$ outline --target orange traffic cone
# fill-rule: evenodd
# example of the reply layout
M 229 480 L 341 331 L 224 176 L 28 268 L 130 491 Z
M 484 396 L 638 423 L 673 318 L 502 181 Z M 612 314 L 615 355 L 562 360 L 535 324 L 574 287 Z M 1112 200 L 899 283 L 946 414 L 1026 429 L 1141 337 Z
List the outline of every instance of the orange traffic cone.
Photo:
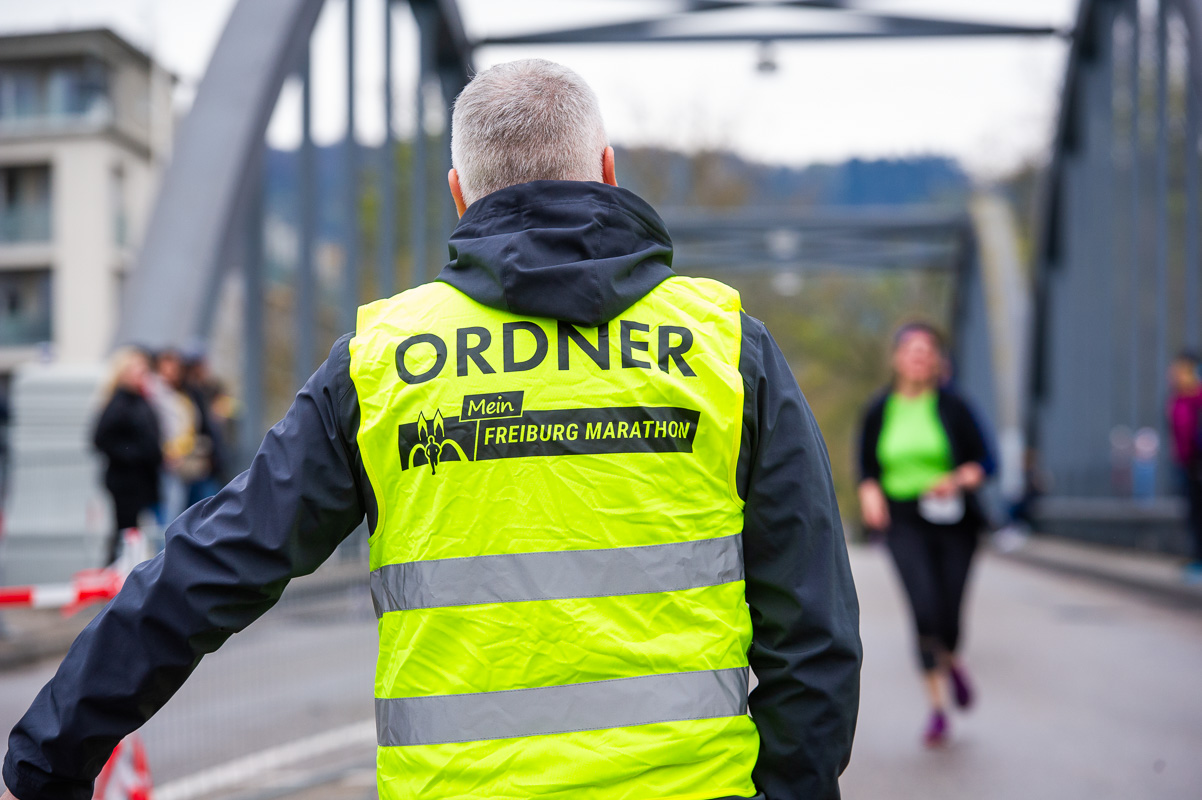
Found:
M 93 800 L 152 800 L 153 790 L 153 782 L 142 742 L 138 734 L 134 733 L 118 743 L 109 760 L 105 765 L 96 781 Z

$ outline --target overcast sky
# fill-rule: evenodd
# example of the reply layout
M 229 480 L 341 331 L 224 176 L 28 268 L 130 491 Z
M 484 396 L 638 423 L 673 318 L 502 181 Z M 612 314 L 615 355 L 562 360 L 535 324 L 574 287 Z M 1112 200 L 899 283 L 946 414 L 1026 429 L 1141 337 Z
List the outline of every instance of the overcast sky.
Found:
M 581 73 L 599 92 L 611 138 L 621 144 L 662 144 L 687 148 L 728 147 L 758 161 L 800 164 L 857 156 L 870 158 L 939 153 L 961 158 L 975 173 L 989 178 L 1045 151 L 1054 119 L 1067 48 L 1062 39 L 1012 39 L 776 44 L 776 72 L 756 71 L 757 45 L 494 47 L 477 52 L 477 66 L 537 55 L 566 63 Z M 0 28 L 5 32 L 104 25 L 111 27 L 154 55 L 180 78 L 179 107 L 186 109 L 235 0 L 37 0 L 0 0 Z M 666 0 L 458 0 L 471 37 L 626 19 L 675 7 Z M 863 0 L 861 7 L 932 16 L 943 15 L 1070 28 L 1078 0 Z M 326 143 L 342 138 L 344 126 L 344 0 L 329 0 L 313 39 L 317 138 Z M 380 140 L 384 126 L 381 100 L 383 0 L 357 0 L 359 136 L 368 143 Z M 413 94 L 415 30 L 403 2 L 393 15 L 397 52 L 395 125 L 408 131 Z M 744 24 L 767 29 L 845 24 L 846 15 L 762 9 L 742 17 L 706 15 L 728 29 Z M 294 146 L 298 137 L 299 95 L 293 85 L 284 91 L 268 137 L 276 146 Z

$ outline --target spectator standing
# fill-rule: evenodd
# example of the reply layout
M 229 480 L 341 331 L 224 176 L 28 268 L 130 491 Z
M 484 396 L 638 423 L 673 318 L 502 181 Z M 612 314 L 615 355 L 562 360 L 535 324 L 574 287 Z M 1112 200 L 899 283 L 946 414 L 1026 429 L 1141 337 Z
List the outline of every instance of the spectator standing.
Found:
M 194 474 L 186 486 L 187 503 L 188 507 L 217 493 L 223 482 L 220 478 L 223 471 L 225 439 L 215 413 L 216 403 L 220 389 L 209 373 L 205 355 L 201 352 L 195 352 L 185 356 L 182 389 L 195 408 L 198 427 L 192 455 Z
M 107 564 L 116 560 L 122 530 L 139 526 L 139 515 L 144 511 L 153 510 L 159 502 L 160 470 L 163 458 L 158 419 L 146 395 L 150 370 L 147 355 L 133 348 L 118 350 L 113 359 L 113 375 L 106 404 L 98 420 L 93 437 L 94 446 L 106 457 L 105 485 L 114 500 L 115 526 L 107 549 Z
M 159 518 L 164 527 L 175 519 L 188 505 L 188 484 L 203 474 L 205 454 L 198 452 L 199 413 L 191 398 L 184 391 L 184 363 L 181 354 L 174 350 L 164 350 L 156 356 L 154 374 L 150 381 L 150 397 L 162 431 L 164 465 Z
M 908 596 L 917 632 L 919 654 L 931 711 L 923 741 L 930 747 L 944 743 L 949 733 L 944 698 L 950 685 L 955 703 L 966 710 L 973 702 L 973 688 L 958 654 L 961 626 L 961 605 L 974 552 L 987 521 L 974 492 L 983 484 L 991 460 L 984 437 L 969 405 L 951 389 L 941 385 L 945 370 L 943 339 L 936 329 L 924 322 L 904 325 L 895 336 L 892 358 L 894 384 L 869 405 L 864 418 L 861 438 L 859 498 L 864 522 L 867 528 L 882 532 Z
M 1171 393 L 1168 405 L 1168 413 L 1174 460 L 1179 470 L 1180 480 L 1187 502 L 1187 525 L 1192 538 L 1193 560 L 1186 566 L 1185 577 L 1188 582 L 1202 582 L 1202 445 L 1202 431 L 1198 430 L 1202 411 L 1202 379 L 1199 375 L 1199 357 L 1191 352 L 1181 352 L 1173 362 L 1168 375 Z

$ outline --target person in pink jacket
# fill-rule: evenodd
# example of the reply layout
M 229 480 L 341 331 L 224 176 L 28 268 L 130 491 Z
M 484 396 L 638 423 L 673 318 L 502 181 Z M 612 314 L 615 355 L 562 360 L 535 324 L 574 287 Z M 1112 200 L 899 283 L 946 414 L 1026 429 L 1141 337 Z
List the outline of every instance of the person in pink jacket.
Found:
M 1169 371 L 1170 396 L 1167 409 L 1174 461 L 1179 466 L 1187 502 L 1187 524 L 1192 537 L 1193 559 L 1186 567 L 1185 577 L 1188 582 L 1202 582 L 1202 445 L 1199 427 L 1202 420 L 1202 378 L 1199 374 L 1199 357 L 1191 352 L 1182 352 L 1174 360 Z

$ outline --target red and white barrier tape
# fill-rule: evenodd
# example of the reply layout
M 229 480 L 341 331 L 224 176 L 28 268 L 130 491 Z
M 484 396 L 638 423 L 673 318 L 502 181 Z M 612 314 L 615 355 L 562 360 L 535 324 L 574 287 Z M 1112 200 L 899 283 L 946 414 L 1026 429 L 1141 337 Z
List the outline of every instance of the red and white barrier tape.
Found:
M 123 553 L 116 563 L 105 568 L 81 570 L 74 575 L 71 583 L 0 587 L 0 609 L 7 607 L 21 607 L 38 609 L 59 608 L 66 614 L 70 614 L 93 602 L 105 602 L 115 597 L 122 587 L 125 576 L 139 563 L 149 555 L 145 538 L 137 528 L 123 530 Z
M 114 597 L 120 591 L 124 578 L 118 571 L 106 568 L 84 570 L 76 574 L 70 584 L 54 584 L 6 587 L 0 587 L 0 607 L 61 608 L 68 613 L 94 602 L 104 602 Z

